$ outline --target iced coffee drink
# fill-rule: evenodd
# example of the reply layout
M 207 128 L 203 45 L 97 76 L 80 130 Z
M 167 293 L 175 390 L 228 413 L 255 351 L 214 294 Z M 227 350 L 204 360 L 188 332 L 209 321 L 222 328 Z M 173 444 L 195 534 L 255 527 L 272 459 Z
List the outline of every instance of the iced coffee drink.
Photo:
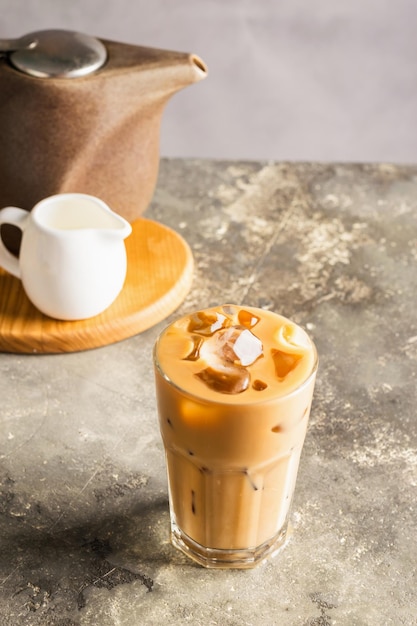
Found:
M 309 416 L 317 364 L 317 351 L 305 331 L 288 319 L 269 311 L 237 305 L 224 305 L 193 313 L 178 320 L 165 329 L 156 342 L 154 355 L 157 397 L 160 427 L 166 453 L 171 517 L 171 536 L 174 545 L 205 567 L 252 567 L 275 552 L 285 541 L 290 507 Z

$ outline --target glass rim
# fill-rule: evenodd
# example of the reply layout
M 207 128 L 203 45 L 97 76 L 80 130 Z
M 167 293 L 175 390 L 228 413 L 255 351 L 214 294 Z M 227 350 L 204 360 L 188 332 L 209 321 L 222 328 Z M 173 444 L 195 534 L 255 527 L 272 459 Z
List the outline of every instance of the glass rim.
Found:
M 274 396 L 264 399 L 258 399 L 226 402 L 222 397 L 230 395 L 219 392 L 219 399 L 205 397 L 191 392 L 172 380 L 163 369 L 159 361 L 157 354 L 158 347 L 160 340 L 164 333 L 169 329 L 168 325 L 158 336 L 154 344 L 153 351 L 153 362 L 155 367 L 165 381 L 185 395 L 200 402 L 208 404 L 213 404 L 238 407 L 243 406 L 265 404 L 285 400 L 298 393 L 309 384 L 311 380 L 315 377 L 318 369 L 319 361 L 318 352 L 315 344 L 309 336 L 314 352 L 314 360 L 310 371 L 300 384 L 286 393 Z M 243 394 L 233 394 L 234 398 L 241 396 Z

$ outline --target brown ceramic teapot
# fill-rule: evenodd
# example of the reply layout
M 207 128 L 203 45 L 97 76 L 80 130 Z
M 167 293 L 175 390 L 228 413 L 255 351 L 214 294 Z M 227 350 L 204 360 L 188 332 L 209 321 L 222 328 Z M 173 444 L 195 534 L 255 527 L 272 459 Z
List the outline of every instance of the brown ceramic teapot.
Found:
M 205 77 L 208 71 L 201 59 L 194 55 L 118 43 L 64 30 L 48 30 L 32 33 L 16 40 L 0 40 L 0 206 L 13 205 L 29 209 L 43 198 L 57 193 L 81 192 L 98 196 L 127 220 L 132 221 L 146 209 L 152 197 L 157 177 L 159 161 L 159 131 L 162 112 L 169 98 L 178 90 Z M 11 235 L 2 231 L 3 240 Z M 14 244 L 6 241 L 13 250 Z

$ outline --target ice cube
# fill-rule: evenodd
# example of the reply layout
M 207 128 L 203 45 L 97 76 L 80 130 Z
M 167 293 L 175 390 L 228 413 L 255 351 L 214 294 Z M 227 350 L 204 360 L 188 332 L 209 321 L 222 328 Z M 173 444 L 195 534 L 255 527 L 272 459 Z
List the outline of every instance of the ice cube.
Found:
M 268 386 L 269 385 L 265 382 L 259 379 L 255 379 L 252 384 L 252 388 L 257 391 L 261 391 L 265 390 Z
M 243 326 L 247 328 L 251 328 L 257 324 L 260 320 L 260 318 L 250 312 L 243 309 L 239 311 L 238 316 L 239 323 Z
M 200 348 L 204 341 L 204 338 L 200 336 L 192 335 L 190 339 L 191 344 L 189 353 L 182 359 L 184 360 L 193 361 L 197 361 L 200 357 Z
M 209 336 L 230 324 L 230 320 L 224 315 L 218 312 L 211 312 L 201 311 L 192 315 L 190 318 L 187 330 L 190 332 L 194 332 L 205 336 Z
M 210 388 L 215 391 L 228 394 L 237 394 L 243 392 L 248 388 L 250 381 L 250 374 L 244 367 L 236 366 L 223 367 L 219 366 L 215 367 L 209 366 L 196 374 L 196 376 L 206 384 Z
M 278 378 L 283 379 L 297 366 L 298 362 L 302 357 L 302 355 L 296 354 L 291 354 L 275 349 L 271 349 L 271 354 L 274 362 L 275 368 L 275 372 Z
M 222 309 L 226 315 L 231 317 L 233 318 L 236 314 L 236 308 L 232 305 L 224 305 L 223 304 Z
M 211 341 L 215 342 L 214 353 L 223 361 L 230 362 L 246 367 L 253 364 L 263 354 L 263 348 L 261 340 L 257 337 L 247 328 L 243 328 L 240 326 L 233 326 L 217 332 Z
M 288 353 L 304 354 L 308 350 L 311 348 L 311 343 L 307 334 L 301 327 L 291 323 L 287 323 L 282 325 L 275 334 L 274 338 L 281 348 Z

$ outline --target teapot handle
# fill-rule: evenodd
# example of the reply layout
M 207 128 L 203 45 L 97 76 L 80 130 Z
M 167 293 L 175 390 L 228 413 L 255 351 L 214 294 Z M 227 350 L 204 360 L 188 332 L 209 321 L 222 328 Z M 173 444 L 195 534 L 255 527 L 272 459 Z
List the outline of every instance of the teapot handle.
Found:
M 10 224 L 17 227 L 24 232 L 27 220 L 29 216 L 29 212 L 25 210 L 15 207 L 7 207 L 0 210 L 0 226 L 3 224 Z M 10 252 L 6 247 L 0 236 L 0 266 L 16 277 L 21 279 L 21 273 L 19 259 Z

